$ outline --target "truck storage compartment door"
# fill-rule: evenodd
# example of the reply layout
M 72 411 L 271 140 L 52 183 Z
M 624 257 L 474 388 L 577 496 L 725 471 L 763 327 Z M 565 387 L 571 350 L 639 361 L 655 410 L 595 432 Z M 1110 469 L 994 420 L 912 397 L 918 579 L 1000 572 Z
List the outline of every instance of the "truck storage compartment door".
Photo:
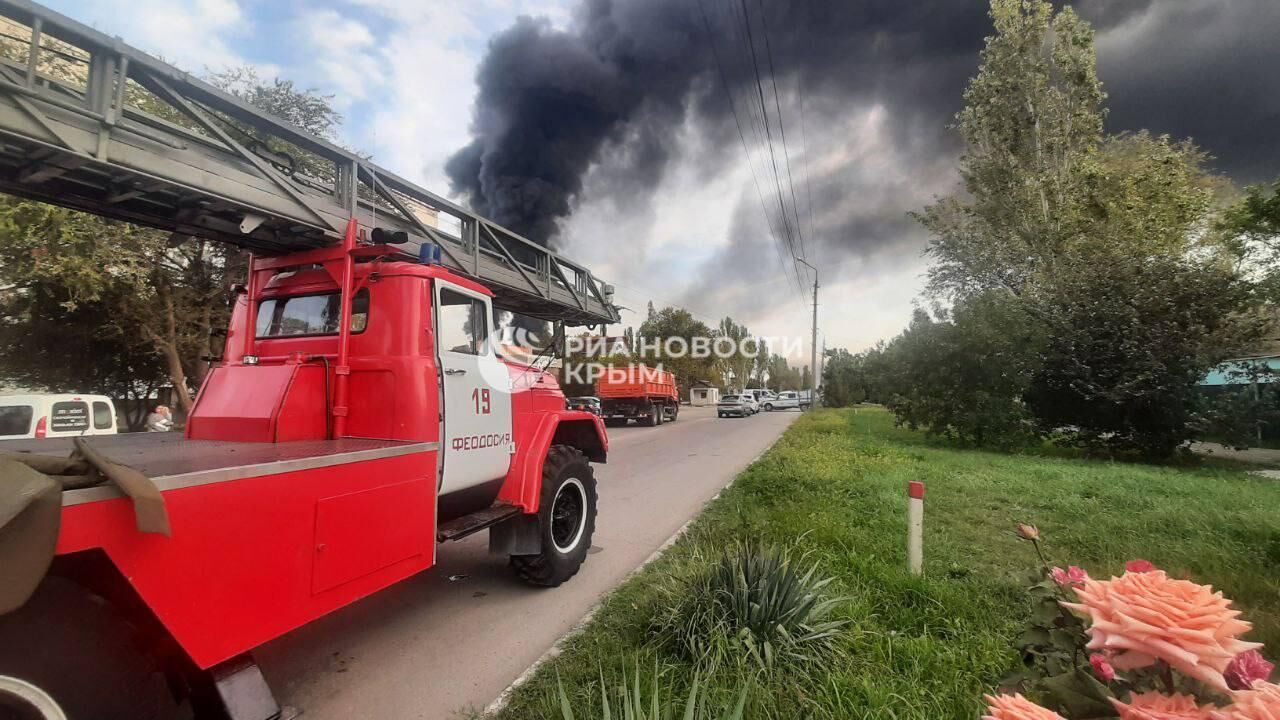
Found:
M 430 530 L 422 525 L 422 518 L 430 513 L 431 491 L 427 477 L 321 499 L 316 504 L 316 532 L 313 592 L 319 593 L 370 574 L 404 560 L 420 556 L 423 551 L 422 536 Z
M 513 448 L 510 373 L 497 356 L 488 335 L 491 324 L 489 299 L 478 293 L 441 281 L 436 281 L 436 352 L 441 370 L 444 397 L 442 454 L 443 458 L 439 492 L 441 496 L 477 487 L 505 477 L 509 470 Z M 475 499 L 482 508 L 492 502 Z M 495 495 L 499 487 L 495 483 L 492 491 Z

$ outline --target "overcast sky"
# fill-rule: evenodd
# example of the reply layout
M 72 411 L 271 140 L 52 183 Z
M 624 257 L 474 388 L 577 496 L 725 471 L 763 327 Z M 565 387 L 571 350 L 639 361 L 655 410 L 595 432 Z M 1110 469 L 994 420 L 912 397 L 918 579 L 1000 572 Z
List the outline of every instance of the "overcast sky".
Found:
M 725 0 L 382 0 L 46 0 L 60 11 L 193 71 L 246 64 L 333 95 L 346 118 L 343 141 L 433 191 L 451 193 L 448 159 L 481 135 L 455 167 L 453 179 L 485 176 L 477 158 L 549 172 L 567 191 L 551 199 L 566 206 L 567 217 L 549 228 L 561 250 L 617 286 L 619 302 L 642 313 L 645 303 L 680 304 L 711 324 L 727 313 L 764 335 L 807 335 L 808 311 L 796 277 L 765 214 L 772 195 L 770 156 L 753 139 L 747 110 L 751 75 Z M 821 320 L 827 345 L 861 349 L 902 329 L 923 285 L 925 236 L 906 214 L 954 188 L 958 145 L 945 126 L 959 105 L 989 23 L 980 0 L 854 0 L 759 2 L 767 22 L 787 149 L 776 161 L 790 164 L 804 257 L 822 269 Z M 1216 168 L 1241 184 L 1280 177 L 1280 4 L 1278 0 L 1086 0 L 1076 8 L 1098 28 L 1099 73 L 1110 96 L 1109 131 L 1147 129 L 1196 140 L 1216 158 Z M 571 126 L 541 158 L 528 144 L 545 133 L 520 133 L 519 123 Z M 736 115 L 724 95 L 725 79 L 734 90 Z M 736 129 L 745 122 L 749 153 Z

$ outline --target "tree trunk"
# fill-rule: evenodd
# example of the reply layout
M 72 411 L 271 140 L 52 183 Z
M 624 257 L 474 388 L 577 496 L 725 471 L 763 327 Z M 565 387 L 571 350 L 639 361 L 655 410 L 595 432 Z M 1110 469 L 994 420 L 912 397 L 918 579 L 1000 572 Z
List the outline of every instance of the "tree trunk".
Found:
M 178 334 L 176 311 L 170 289 L 158 272 L 155 276 L 155 286 L 158 296 L 163 303 L 165 312 L 163 320 L 164 324 L 163 336 L 152 329 L 148 329 L 158 351 L 164 356 L 177 403 L 185 416 L 194 405 L 187 384 L 187 375 L 183 365 Z
M 187 386 L 187 377 L 183 368 L 180 354 L 175 347 L 167 343 L 161 343 L 158 347 L 165 358 L 177 403 L 185 416 L 190 413 L 193 405 L 193 400 Z

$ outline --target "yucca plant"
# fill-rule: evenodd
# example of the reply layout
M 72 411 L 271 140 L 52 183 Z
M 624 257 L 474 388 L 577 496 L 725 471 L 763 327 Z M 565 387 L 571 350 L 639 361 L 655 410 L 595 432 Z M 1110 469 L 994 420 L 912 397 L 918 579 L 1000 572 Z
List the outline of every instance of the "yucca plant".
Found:
M 655 662 L 652 686 L 647 690 L 643 688 L 638 663 L 630 681 L 624 668 L 621 684 L 611 693 L 608 686 L 601 675 L 601 695 L 599 708 L 593 707 L 591 717 L 605 720 L 673 720 L 676 707 L 683 706 L 681 720 L 743 720 L 747 695 L 746 686 L 739 692 L 735 705 L 722 707 L 718 712 L 708 704 L 706 696 L 699 694 L 700 677 L 696 674 L 685 702 L 674 704 L 664 701 L 660 675 Z M 563 720 L 577 720 L 572 705 L 559 677 L 557 677 L 557 689 Z M 611 694 L 617 702 L 615 715 L 615 704 L 610 700 Z
M 784 547 L 739 543 L 716 559 L 710 568 L 682 586 L 660 629 L 696 658 L 715 668 L 745 656 L 767 671 L 791 661 L 808 662 L 823 658 L 834 649 L 834 640 L 848 620 L 830 619 L 832 612 L 844 599 L 823 592 L 835 579 L 821 575 L 817 563 L 807 563 L 804 555 L 796 557 Z

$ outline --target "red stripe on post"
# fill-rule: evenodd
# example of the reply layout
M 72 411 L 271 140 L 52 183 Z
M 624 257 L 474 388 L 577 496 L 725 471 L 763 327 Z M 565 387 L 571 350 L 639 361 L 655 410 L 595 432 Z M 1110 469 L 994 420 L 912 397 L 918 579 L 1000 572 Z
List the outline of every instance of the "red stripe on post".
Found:
M 908 484 L 908 494 L 911 499 L 923 499 L 925 492 L 925 485 L 923 482 L 915 481 L 910 481 Z

